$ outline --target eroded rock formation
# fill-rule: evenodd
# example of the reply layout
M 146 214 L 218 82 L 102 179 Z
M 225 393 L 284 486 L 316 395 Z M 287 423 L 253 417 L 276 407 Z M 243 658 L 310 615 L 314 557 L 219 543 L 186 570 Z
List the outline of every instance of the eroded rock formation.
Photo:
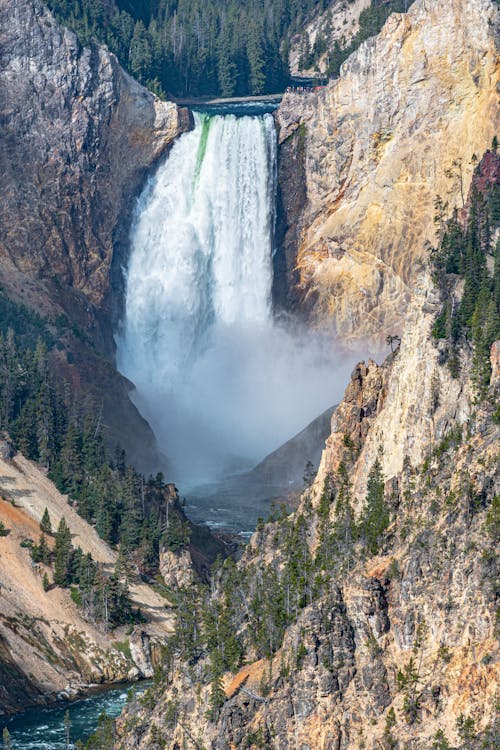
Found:
M 111 632 L 85 615 L 73 600 L 69 590 L 52 585 L 53 569 L 48 565 L 33 562 L 26 539 L 38 544 L 41 535 L 40 522 L 46 507 L 55 529 L 63 514 L 69 526 L 74 547 L 79 546 L 111 574 L 117 559 L 117 552 L 100 539 L 95 529 L 80 517 L 38 466 L 18 454 L 0 458 L 0 520 L 7 533 L 0 536 L 0 714 L 20 711 L 31 705 L 46 705 L 62 699 L 72 699 L 84 693 L 92 685 L 152 676 L 153 664 L 158 661 L 160 645 L 166 641 L 172 630 L 172 612 L 166 600 L 134 575 L 129 582 L 134 608 L 140 607 L 147 621 L 129 637 L 128 626 L 121 626 Z M 46 591 L 42 582 L 45 573 L 51 584 Z M 48 545 L 53 548 L 54 541 L 49 538 Z
M 498 6 L 491 0 L 440 0 L 434 3 L 417 0 L 406 14 L 392 14 L 378 36 L 365 42 L 342 66 L 340 77 L 318 93 L 286 94 L 276 114 L 282 152 L 300 151 L 307 187 L 303 208 L 286 218 L 276 262 L 286 267 L 289 307 L 302 309 L 313 324 L 332 324 L 342 338 L 384 337 L 403 330 L 414 283 L 431 244 L 435 243 L 434 202 L 437 194 L 452 208 L 463 204 L 473 170 L 472 155 L 479 156 L 488 147 L 499 127 L 497 48 Z M 282 205 L 296 204 L 296 181 L 281 172 Z
M 192 742 L 219 750 L 263 747 L 284 750 L 291 748 L 354 750 L 365 748 L 429 748 L 439 731 L 456 748 L 490 747 L 495 731 L 495 691 L 498 680 L 497 637 L 495 626 L 495 557 L 491 548 L 494 523 L 491 503 L 500 486 L 498 455 L 499 427 L 492 422 L 492 407 L 498 395 L 498 382 L 492 377 L 488 399 L 471 411 L 476 396 L 467 361 L 458 379 L 453 379 L 427 337 L 425 346 L 414 346 L 432 318 L 423 298 L 414 324 L 417 334 L 379 366 L 373 362 L 359 364 L 335 413 L 316 484 L 305 496 L 293 519 L 301 521 L 309 549 L 317 551 L 324 543 L 325 515 L 335 525 L 341 501 L 334 498 L 325 512 L 323 493 L 326 479 L 342 474 L 348 477 L 357 519 L 362 515 L 367 478 L 377 456 L 384 467 L 385 495 L 393 519 L 384 533 L 383 551 L 348 561 L 331 558 L 330 566 L 341 566 L 325 593 L 304 606 L 296 620 L 286 629 L 281 646 L 271 658 L 257 658 L 250 647 L 242 670 L 224 675 L 225 698 L 215 720 L 208 718 L 214 692 L 207 678 L 208 661 L 202 654 L 187 667 L 181 662 L 165 668 L 164 685 L 156 688 L 154 709 L 131 709 L 118 721 L 119 750 L 147 748 L 159 737 L 168 749 Z M 279 571 L 287 564 L 286 533 L 281 521 L 266 524 L 254 534 L 239 566 L 257 581 L 264 581 L 267 569 Z M 408 398 L 408 372 L 415 370 L 424 386 L 415 393 L 418 405 Z M 468 741 L 460 731 L 460 716 L 471 722 Z M 431 384 L 440 382 L 440 396 Z M 397 463 L 407 449 L 407 458 Z M 491 356 L 496 358 L 497 342 Z
M 40 0 L 0 0 L 0 102 L 1 122 L 0 179 L 0 285 L 11 300 L 41 314 L 59 341 L 61 351 L 53 353 L 53 368 L 83 397 L 90 394 L 103 411 L 109 443 L 123 445 L 139 467 L 149 470 L 159 467 L 151 431 L 127 398 L 130 385 L 113 370 L 113 320 L 120 311 L 122 278 L 121 265 L 125 259 L 133 202 L 144 182 L 147 173 L 177 135 L 190 127 L 190 113 L 169 102 L 160 101 L 121 69 L 115 57 L 97 43 L 83 49 L 73 33 L 59 25 Z
M 143 182 L 145 173 L 178 134 L 189 127 L 189 114 L 172 103 L 160 101 L 123 71 L 114 56 L 97 43 L 83 49 L 73 33 L 57 24 L 44 5 L 36 0 L 1 0 L 0 21 L 3 30 L 0 68 L 3 145 L 0 164 L 2 197 L 0 246 L 2 257 L 7 257 L 18 270 L 36 280 L 50 282 L 83 294 L 87 303 L 103 308 L 110 289 L 110 272 L 115 246 L 127 231 L 131 202 Z

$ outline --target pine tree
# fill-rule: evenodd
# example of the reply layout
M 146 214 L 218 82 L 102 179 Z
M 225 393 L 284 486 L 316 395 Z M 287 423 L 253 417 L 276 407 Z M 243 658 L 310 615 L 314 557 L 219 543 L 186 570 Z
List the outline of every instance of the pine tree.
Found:
M 143 22 L 140 19 L 135 25 L 132 39 L 130 43 L 129 56 L 129 61 L 131 72 L 144 82 L 150 77 L 152 61 L 151 40 Z
M 249 89 L 252 94 L 257 95 L 262 93 L 264 89 L 266 79 L 265 70 L 265 62 L 264 51 L 261 33 L 255 21 L 248 30 L 248 34 L 246 46 L 246 52 L 249 69 Z
M 33 547 L 31 553 L 32 558 L 34 562 L 41 562 L 45 564 L 50 564 L 52 554 L 47 542 L 47 540 L 44 533 L 42 533 L 40 539 L 39 544 Z
M 128 585 L 132 579 L 134 574 L 134 565 L 130 556 L 130 552 L 125 543 L 121 542 L 119 546 L 118 555 L 114 570 L 114 573 L 118 580 L 124 582 Z
M 359 525 L 361 536 L 370 554 L 374 555 L 378 552 L 383 542 L 383 534 L 389 524 L 390 518 L 389 511 L 384 498 L 384 485 L 380 460 L 377 458 L 372 467 L 369 474 L 367 486 L 367 493 L 363 510 Z
M 49 512 L 47 507 L 45 507 L 43 515 L 40 524 L 40 530 L 45 534 L 51 536 L 53 532 L 52 531 L 52 526 L 50 517 Z
M 222 677 L 221 673 L 217 670 L 212 680 L 210 690 L 209 702 L 210 708 L 208 712 L 208 716 L 211 721 L 215 722 L 220 714 L 220 709 L 226 700 L 226 696 L 223 685 Z
M 63 515 L 59 524 L 55 537 L 54 562 L 54 583 L 59 586 L 64 587 L 70 584 L 70 571 L 72 548 L 70 531 Z

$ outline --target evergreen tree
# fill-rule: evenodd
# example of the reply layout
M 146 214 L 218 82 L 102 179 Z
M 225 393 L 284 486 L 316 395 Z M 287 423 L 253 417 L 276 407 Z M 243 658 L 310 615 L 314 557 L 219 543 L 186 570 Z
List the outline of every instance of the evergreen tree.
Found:
M 52 531 L 52 526 L 50 517 L 49 512 L 47 507 L 45 507 L 43 515 L 40 524 L 40 530 L 45 534 L 51 536 L 53 532 Z
M 40 539 L 39 544 L 33 547 L 31 552 L 31 556 L 34 562 L 41 562 L 45 564 L 50 564 L 52 556 L 52 554 L 47 542 L 47 540 L 44 533 L 42 533 Z
M 383 534 L 389 524 L 390 518 L 389 511 L 384 498 L 384 485 L 380 461 L 378 457 L 372 467 L 369 474 L 367 486 L 367 492 L 364 506 L 360 522 L 360 533 L 370 555 L 376 555 L 383 543 Z
M 54 583 L 59 586 L 66 587 L 70 582 L 70 572 L 72 549 L 71 536 L 70 531 L 63 515 L 59 524 L 55 537 L 54 562 Z
M 223 686 L 222 675 L 217 669 L 211 682 L 209 702 L 210 708 L 208 714 L 211 721 L 215 722 L 220 714 L 220 710 L 226 699 L 226 695 Z
M 246 46 L 246 53 L 248 61 L 249 71 L 249 90 L 251 94 L 256 95 L 263 93 L 266 80 L 265 69 L 265 62 L 263 42 L 261 33 L 255 21 L 249 28 Z
M 130 69 L 133 74 L 137 76 L 140 81 L 146 82 L 150 76 L 152 63 L 151 39 L 143 23 L 140 19 L 135 25 L 129 51 L 129 59 Z

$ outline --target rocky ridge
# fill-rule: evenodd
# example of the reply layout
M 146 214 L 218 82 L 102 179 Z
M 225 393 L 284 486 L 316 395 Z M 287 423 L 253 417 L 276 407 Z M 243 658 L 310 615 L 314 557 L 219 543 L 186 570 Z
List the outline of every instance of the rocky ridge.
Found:
M 473 172 L 472 156 L 482 154 L 499 128 L 497 45 L 498 5 L 490 0 L 440 0 L 435 3 L 417 0 L 406 14 L 392 14 L 378 36 L 365 42 L 342 66 L 340 77 L 318 93 L 286 94 L 276 114 L 281 150 L 285 157 L 279 164 L 281 226 L 278 230 L 277 266 L 281 265 L 286 279 L 285 306 L 299 311 L 315 325 L 333 325 L 339 337 L 346 339 L 373 337 L 380 339 L 402 330 L 421 262 L 426 259 L 429 245 L 435 243 L 434 202 L 437 194 L 451 207 L 462 205 Z M 301 167 L 295 174 L 286 168 L 290 152 Z
M 225 698 L 215 721 L 206 713 L 213 699 L 205 659 L 169 667 L 162 686 L 159 682 L 150 708 L 126 712 L 118 724 L 119 750 L 166 747 L 194 746 L 225 750 L 261 747 L 342 750 L 367 748 L 428 748 L 439 731 L 454 746 L 473 748 L 483 737 L 493 739 L 498 678 L 498 637 L 495 614 L 497 560 L 493 551 L 499 528 L 493 499 L 500 489 L 499 459 L 500 427 L 492 422 L 493 405 L 498 398 L 500 383 L 494 369 L 487 401 L 478 405 L 467 360 L 458 381 L 452 378 L 426 334 L 433 316 L 422 299 L 415 324 L 426 345 L 415 348 L 412 336 L 380 366 L 373 362 L 359 364 L 332 419 L 332 433 L 325 448 L 318 477 L 289 523 L 304 524 L 307 547 L 316 555 L 324 543 L 324 526 L 339 521 L 341 490 L 329 500 L 325 489 L 333 477 L 347 476 L 356 517 L 360 517 L 373 457 L 380 457 L 391 520 L 379 552 L 341 561 L 331 556 L 328 571 L 336 571 L 326 591 L 305 607 L 285 632 L 281 646 L 269 660 L 249 650 L 242 670 L 224 675 Z M 279 572 L 287 564 L 286 531 L 282 521 L 272 521 L 256 532 L 239 566 L 253 580 L 265 580 L 268 566 Z M 408 372 L 413 367 L 427 386 L 418 395 L 420 407 L 411 406 L 393 416 L 395 393 L 403 404 Z M 400 464 L 391 458 L 392 446 L 405 437 L 401 450 L 410 449 Z M 460 721 L 469 720 L 469 741 L 465 745 Z M 439 382 L 439 394 L 427 385 Z M 497 356 L 498 343 L 493 347 L 492 358 Z
M 177 135 L 189 127 L 189 114 L 172 103 L 161 101 L 124 72 L 113 55 L 97 43 L 82 49 L 75 34 L 57 24 L 44 5 L 36 0 L 3 0 L 0 8 L 3 33 L 0 65 L 2 88 L 1 106 L 4 143 L 1 166 L 3 195 L 1 244 L 2 252 L 18 270 L 35 280 L 51 281 L 83 295 L 86 303 L 101 309 L 108 300 L 111 281 L 111 269 L 116 242 L 124 241 L 132 201 L 144 179 L 145 171 L 155 162 Z
M 314 69 L 301 68 L 300 61 L 304 39 L 306 36 L 310 48 L 313 48 L 319 34 L 323 31 L 329 48 L 337 41 L 344 46 L 348 44 L 359 29 L 359 17 L 362 11 L 370 5 L 370 0 L 356 0 L 352 2 L 345 2 L 345 0 L 334 0 L 324 11 L 316 15 L 305 27 L 301 35 L 296 35 L 291 42 L 289 57 L 289 63 L 290 71 L 293 76 L 314 76 L 319 73 L 325 73 L 327 65 L 327 52 L 321 55 L 317 61 Z
M 52 571 L 41 563 L 33 564 L 28 547 L 21 545 L 28 538 L 37 544 L 41 533 L 39 524 L 46 507 L 55 528 L 63 514 L 70 529 L 74 547 L 79 546 L 111 574 L 118 556 L 73 509 L 37 465 L 15 452 L 0 459 L 0 519 L 8 533 L 0 538 L 0 713 L 14 712 L 35 704 L 45 705 L 58 700 L 75 698 L 97 684 L 123 681 L 152 676 L 154 664 L 158 662 L 161 648 L 173 628 L 172 610 L 165 598 L 137 578 L 131 582 L 131 596 L 135 607 L 140 607 L 147 619 L 147 623 L 135 627 L 131 634 L 123 625 L 111 634 L 84 618 L 67 590 L 54 586 L 45 592 L 41 581 L 45 571 L 52 577 Z

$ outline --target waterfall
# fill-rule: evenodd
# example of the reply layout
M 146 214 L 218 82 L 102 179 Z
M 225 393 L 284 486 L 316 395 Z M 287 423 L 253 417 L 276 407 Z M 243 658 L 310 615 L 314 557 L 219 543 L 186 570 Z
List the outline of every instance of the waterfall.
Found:
M 139 199 L 131 232 L 131 253 L 126 278 L 125 320 L 117 339 L 118 368 L 135 384 L 134 401 L 151 424 L 166 455 L 173 460 L 175 479 L 194 480 L 252 465 L 333 402 L 331 389 L 322 387 L 331 380 L 332 353 L 325 356 L 320 344 L 310 336 L 306 342 L 273 322 L 271 301 L 273 228 L 276 185 L 276 136 L 272 116 L 195 115 L 195 128 L 178 140 Z

